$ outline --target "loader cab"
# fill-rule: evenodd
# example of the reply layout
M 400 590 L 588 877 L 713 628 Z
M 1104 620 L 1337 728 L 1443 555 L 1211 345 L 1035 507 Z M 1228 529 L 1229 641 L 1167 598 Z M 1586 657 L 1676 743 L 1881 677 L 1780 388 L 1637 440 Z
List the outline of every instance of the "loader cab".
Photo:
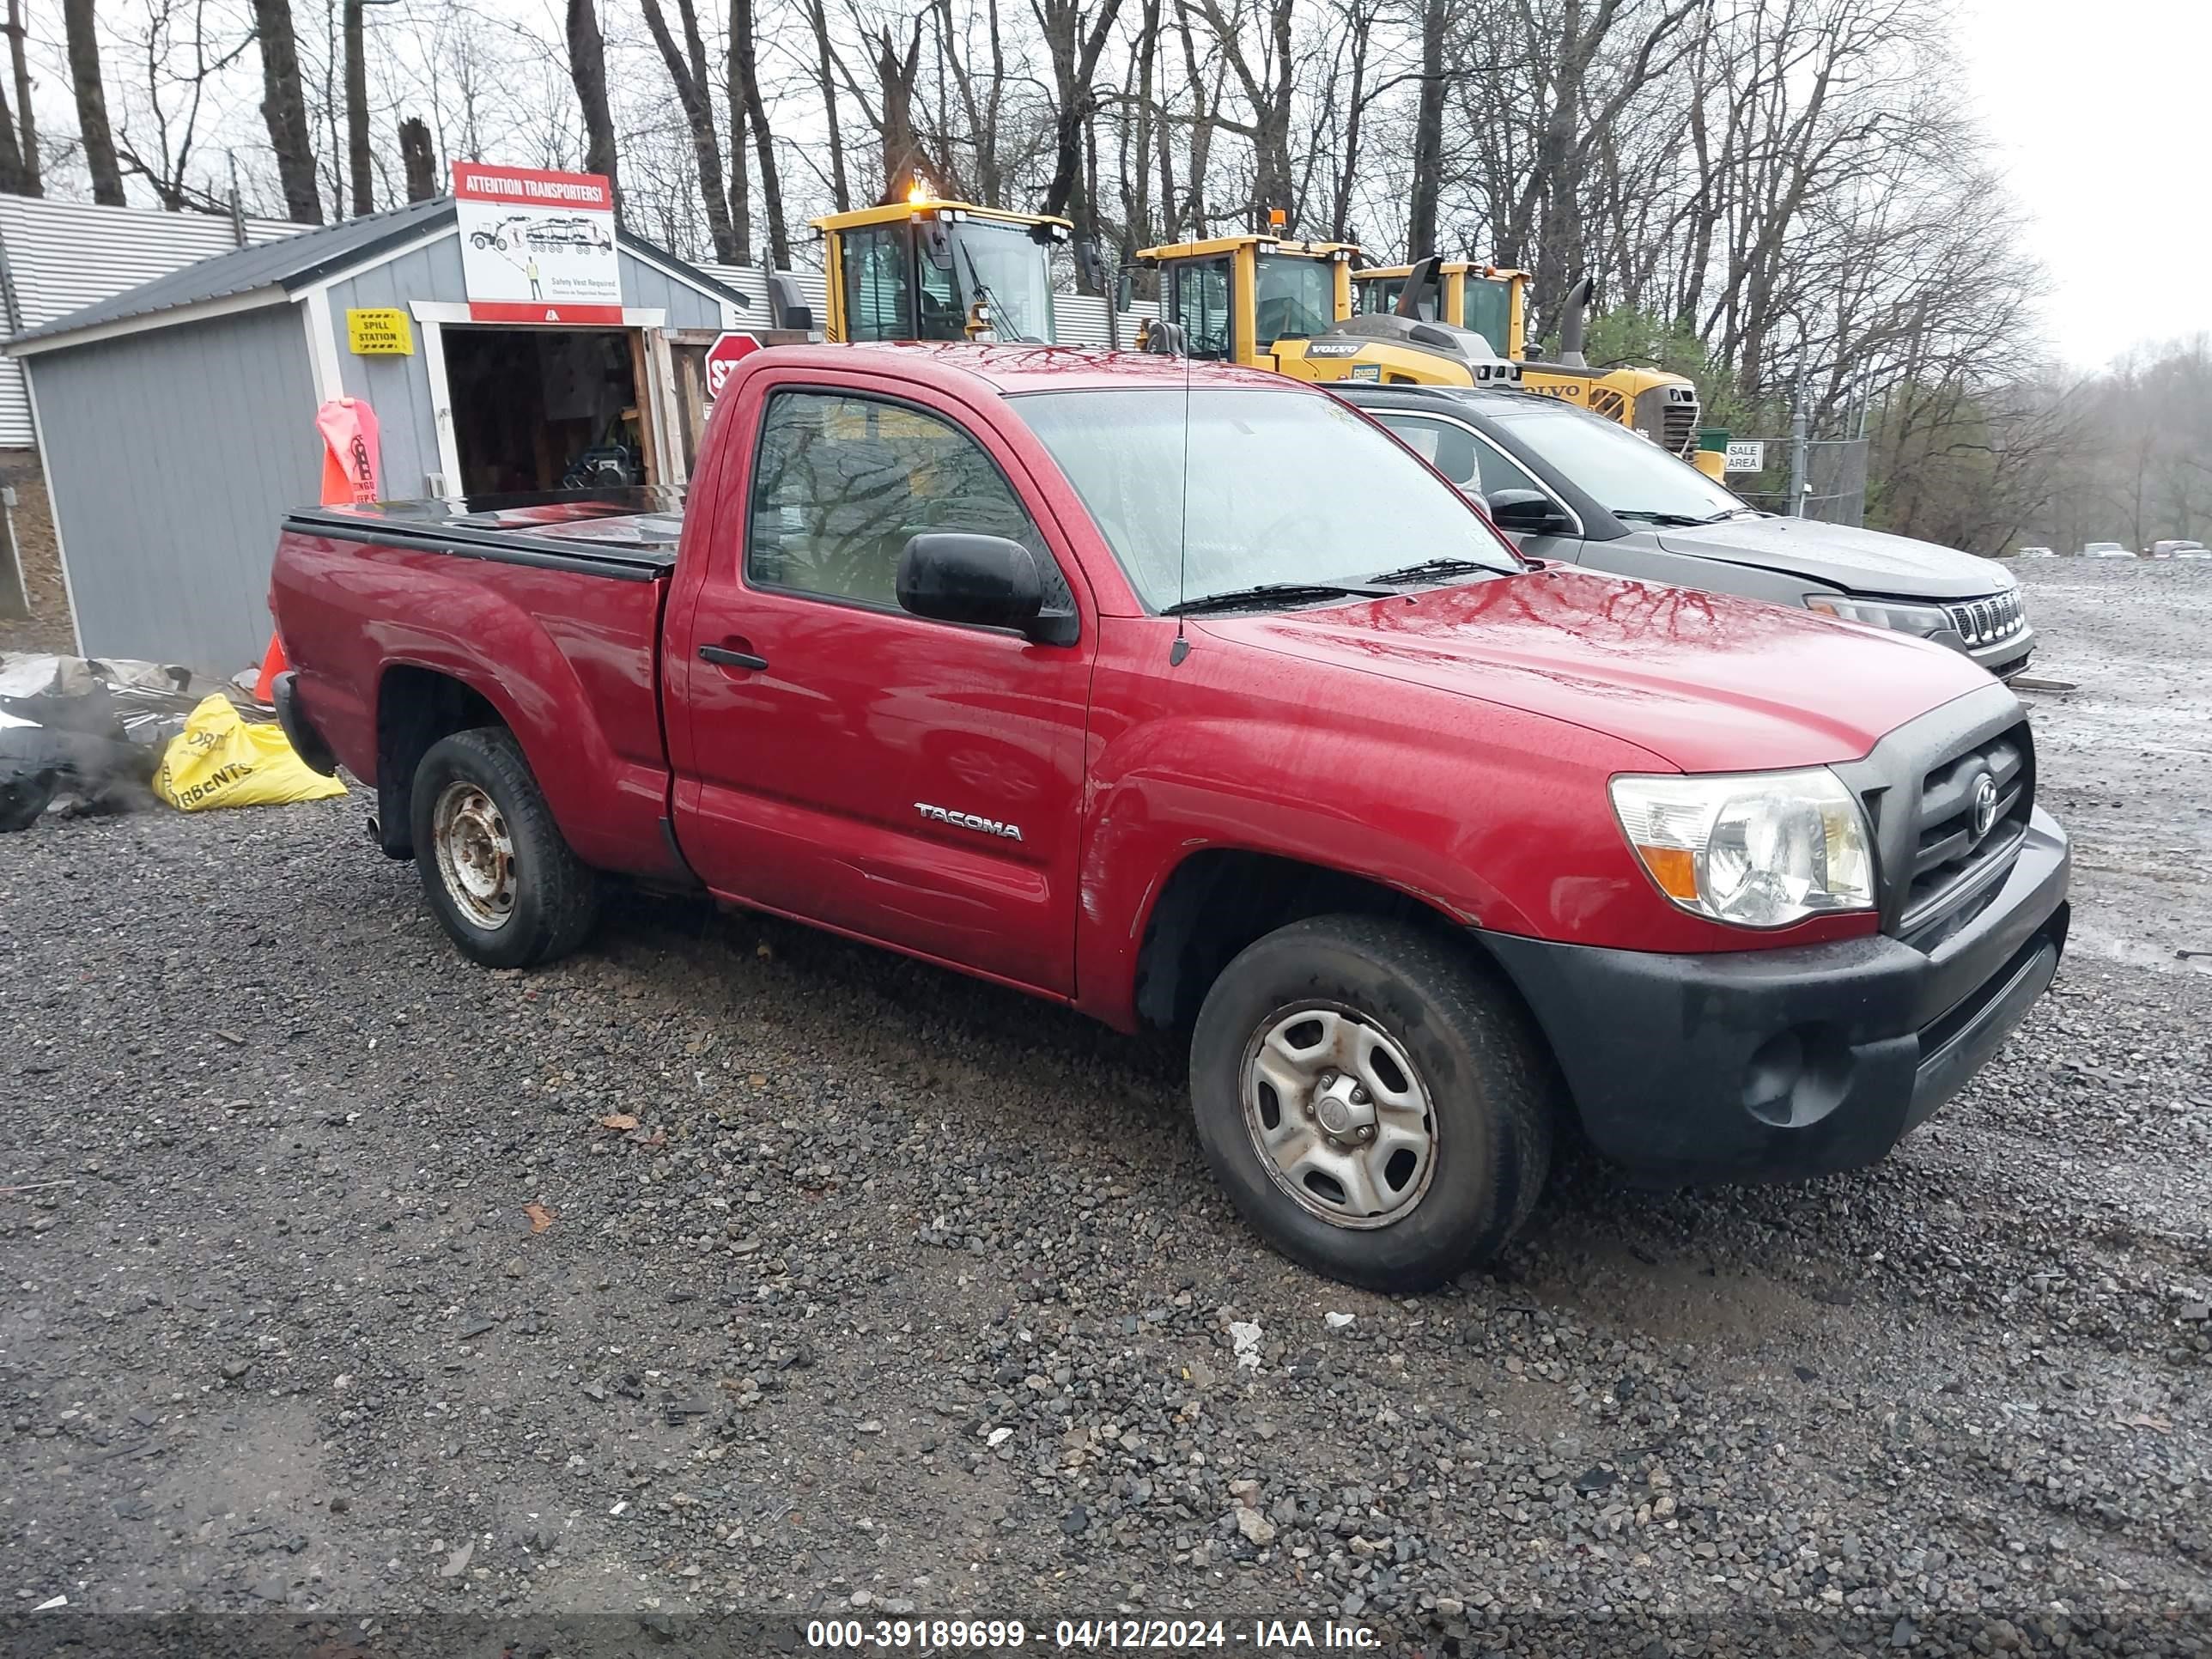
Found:
M 1411 315 L 1473 331 L 1485 337 L 1499 353 L 1519 361 L 1526 351 L 1525 316 L 1528 272 L 1465 261 L 1443 261 L 1416 298 Z M 1363 314 L 1394 313 L 1415 270 L 1414 266 L 1372 267 L 1353 273 L 1358 311 Z
M 1358 250 L 1351 244 L 1294 242 L 1275 236 L 1239 235 L 1143 249 L 1136 258 L 1158 268 L 1160 276 L 1160 315 L 1185 330 L 1192 357 L 1272 369 L 1279 368 L 1278 344 L 1306 340 L 1327 331 L 1352 313 L 1351 260 Z
M 824 243 L 826 303 L 823 337 L 830 342 L 861 343 L 915 340 L 987 340 L 1056 343 L 1051 276 L 1053 250 L 1069 240 L 1073 227 L 1066 219 L 1018 214 L 946 200 L 917 191 L 901 201 L 812 220 Z

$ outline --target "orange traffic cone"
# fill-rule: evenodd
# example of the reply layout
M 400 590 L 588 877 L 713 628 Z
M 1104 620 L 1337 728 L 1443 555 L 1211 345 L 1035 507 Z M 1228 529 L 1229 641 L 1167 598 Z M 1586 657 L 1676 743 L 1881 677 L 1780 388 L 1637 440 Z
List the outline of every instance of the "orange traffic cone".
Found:
M 273 632 L 255 687 L 255 698 L 258 702 L 266 705 L 273 701 L 273 684 L 276 677 L 285 670 L 287 662 L 279 637 Z

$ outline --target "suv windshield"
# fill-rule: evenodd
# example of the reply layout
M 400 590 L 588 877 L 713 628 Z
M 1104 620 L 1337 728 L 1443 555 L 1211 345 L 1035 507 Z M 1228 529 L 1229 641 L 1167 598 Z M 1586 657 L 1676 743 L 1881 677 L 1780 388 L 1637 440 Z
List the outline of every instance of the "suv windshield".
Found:
M 1521 568 L 1515 555 L 1459 494 L 1367 419 L 1329 398 L 1291 391 L 1199 386 L 1033 393 L 1013 401 L 1073 485 L 1146 605 L 1154 610 L 1262 585 L 1352 583 L 1419 562 L 1454 559 L 1499 573 Z M 1183 489 L 1186 445 L 1191 489 Z
M 1694 468 L 1620 424 L 1554 403 L 1530 397 L 1522 407 L 1495 411 L 1495 418 L 1509 423 L 1511 435 L 1613 514 L 1626 519 L 1676 522 L 1706 522 L 1753 511 L 1740 498 Z
M 1281 338 L 1309 337 L 1327 331 L 1334 322 L 1334 266 L 1331 261 L 1279 253 L 1259 253 L 1255 258 L 1255 337 L 1261 349 Z

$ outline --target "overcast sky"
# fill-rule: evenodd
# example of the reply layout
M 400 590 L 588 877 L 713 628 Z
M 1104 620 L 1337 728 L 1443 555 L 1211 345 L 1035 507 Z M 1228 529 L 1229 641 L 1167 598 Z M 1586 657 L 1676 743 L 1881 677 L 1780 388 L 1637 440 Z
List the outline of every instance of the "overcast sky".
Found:
M 2212 330 L 2212 0 L 1966 0 L 1960 41 L 1976 104 L 2008 168 L 2015 192 L 2034 218 L 2034 250 L 2049 267 L 2054 288 L 2045 307 L 2052 346 L 2065 362 L 2096 368 L 2138 339 L 2161 340 Z

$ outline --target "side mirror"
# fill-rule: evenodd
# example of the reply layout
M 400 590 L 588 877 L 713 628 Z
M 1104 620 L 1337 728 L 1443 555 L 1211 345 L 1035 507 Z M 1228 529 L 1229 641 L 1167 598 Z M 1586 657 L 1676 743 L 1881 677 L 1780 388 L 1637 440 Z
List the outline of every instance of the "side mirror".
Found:
M 781 331 L 811 333 L 815 326 L 811 308 L 799 298 L 800 291 L 793 276 L 789 272 L 775 271 L 769 274 L 766 283 L 771 326 Z
M 1489 495 L 1487 503 L 1490 517 L 1500 529 L 1519 533 L 1551 534 L 1569 531 L 1572 523 L 1547 495 L 1534 489 L 1515 489 L 1497 490 Z
M 929 532 L 914 535 L 905 544 L 896 569 L 896 592 L 900 606 L 909 613 L 932 620 L 1027 630 L 1038 621 L 1042 607 L 1042 582 L 1035 558 L 1028 547 L 1006 538 L 954 532 Z
M 1114 300 L 1116 313 L 1126 313 L 1131 309 L 1133 295 L 1133 274 L 1125 270 L 1120 275 L 1115 289 Z

